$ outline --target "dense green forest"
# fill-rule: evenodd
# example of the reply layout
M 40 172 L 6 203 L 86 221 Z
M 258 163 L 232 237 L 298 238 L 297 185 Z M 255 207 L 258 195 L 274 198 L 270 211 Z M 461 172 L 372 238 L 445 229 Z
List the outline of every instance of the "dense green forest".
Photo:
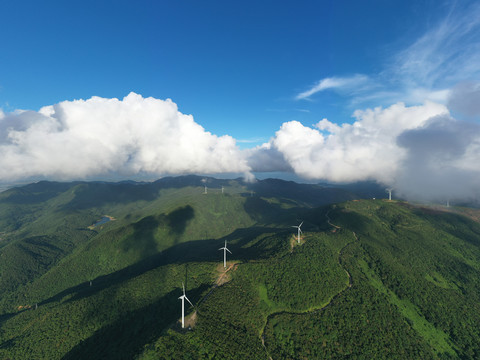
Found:
M 325 359 L 480 359 L 480 224 L 473 220 L 479 213 L 474 209 L 456 208 L 446 209 L 415 205 L 397 201 L 359 199 L 361 195 L 343 189 L 268 180 L 246 185 L 240 180 L 224 180 L 188 176 L 162 179 L 152 183 L 60 183 L 42 182 L 8 190 L 0 195 L 0 359 Z M 186 329 L 180 328 L 182 281 L 193 307 L 186 303 Z M 232 254 L 228 254 L 227 271 L 223 267 L 223 254 L 220 250 L 226 239 Z M 303 221 L 301 242 L 297 245 L 295 225 Z

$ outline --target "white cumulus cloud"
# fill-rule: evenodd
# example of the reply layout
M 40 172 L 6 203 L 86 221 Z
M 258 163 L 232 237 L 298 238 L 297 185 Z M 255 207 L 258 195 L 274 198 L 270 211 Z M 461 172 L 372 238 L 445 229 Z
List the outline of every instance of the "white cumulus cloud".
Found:
M 406 106 L 401 102 L 386 108 L 378 108 L 354 111 L 354 123 L 335 124 L 325 118 L 311 127 L 305 126 L 296 120 L 284 123 L 268 143 L 251 150 L 249 161 L 254 171 L 273 171 L 272 165 L 291 170 L 301 177 L 336 182 L 350 182 L 372 180 L 394 188 L 394 192 L 399 196 L 420 201 L 473 200 L 480 195 L 480 127 L 479 123 L 457 120 L 451 116 L 446 106 L 431 102 L 416 106 Z M 470 97 L 478 97 L 476 89 L 468 88 Z M 476 113 L 477 107 L 473 105 L 468 110 Z M 461 94 L 468 93 L 462 87 Z M 467 104 L 473 104 L 470 98 Z
M 144 98 L 136 93 L 131 93 L 122 100 L 93 97 L 87 100 L 64 101 L 55 105 L 44 107 L 37 112 L 27 111 L 0 115 L 0 180 L 9 180 L 30 177 L 42 177 L 62 179 L 73 179 L 84 178 L 112 173 L 118 173 L 126 176 L 139 173 L 164 174 L 245 172 L 249 170 L 243 155 L 236 145 L 235 139 L 229 136 L 217 136 L 208 132 L 194 120 L 192 116 L 180 113 L 176 104 L 169 99 Z
M 396 142 L 397 137 L 405 131 L 421 127 L 431 118 L 435 116 L 449 114 L 446 107 L 432 102 L 428 102 L 421 106 L 406 107 L 402 102 L 386 108 L 378 108 L 361 111 L 357 110 L 354 114 L 356 120 L 352 124 L 346 123 L 338 125 L 324 119 L 320 121 L 313 127 L 307 127 L 296 121 L 285 122 L 268 144 L 256 149 L 263 159 L 268 159 L 266 152 L 270 150 L 273 154 L 271 158 L 276 159 L 281 155 L 288 166 L 292 168 L 295 173 L 305 178 L 327 180 L 335 182 L 346 182 L 366 180 L 374 180 L 387 184 L 392 184 L 408 152 Z M 265 162 L 265 167 L 271 172 L 271 159 Z M 253 168 L 258 171 L 262 168 L 257 162 Z

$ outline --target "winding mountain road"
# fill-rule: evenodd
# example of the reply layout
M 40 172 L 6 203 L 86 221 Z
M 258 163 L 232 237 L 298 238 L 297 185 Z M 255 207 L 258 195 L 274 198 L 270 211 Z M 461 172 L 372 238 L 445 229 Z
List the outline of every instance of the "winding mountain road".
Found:
M 348 286 L 343 289 L 336 294 L 327 304 L 319 308 L 313 310 L 305 311 L 281 311 L 272 313 L 268 315 L 260 336 L 263 346 L 268 356 L 269 360 L 273 360 L 268 351 L 267 346 L 265 343 L 265 328 L 267 327 L 269 320 L 275 316 L 282 314 L 291 314 L 298 315 L 310 313 L 316 313 L 322 311 L 332 304 L 332 302 L 344 293 L 348 289 L 352 287 L 353 281 L 351 275 L 345 267 L 342 260 L 342 256 L 345 249 L 352 244 L 359 240 L 355 232 L 353 231 L 354 241 L 348 243 L 340 249 L 338 256 L 338 261 L 340 265 L 343 269 L 347 275 L 349 282 Z M 330 217 L 328 216 L 331 210 L 330 210 L 325 214 L 328 224 L 336 229 L 341 229 L 341 227 L 336 225 L 332 223 Z
M 310 313 L 316 313 L 322 311 L 332 304 L 334 300 L 343 294 L 347 289 L 351 288 L 353 284 L 353 280 L 351 275 L 345 267 L 342 260 L 342 256 L 345 249 L 352 244 L 359 240 L 355 232 L 353 232 L 354 240 L 348 243 L 339 250 L 338 259 L 339 264 L 343 269 L 347 275 L 349 281 L 347 286 L 341 290 L 325 305 L 316 309 L 305 311 L 280 311 L 269 314 L 262 329 L 260 337 L 263 346 L 269 359 L 269 360 L 273 360 L 268 351 L 267 346 L 265 343 L 265 330 L 268 324 L 269 320 L 275 316 L 282 314 L 289 314 L 300 315 Z M 213 291 L 220 286 L 227 282 L 227 273 L 231 270 L 235 270 L 238 264 L 230 264 L 228 268 L 217 279 L 208 293 L 196 304 L 196 309 L 202 302 L 206 301 Z M 334 228 L 339 230 L 342 228 L 332 223 L 329 216 L 330 210 L 325 215 L 328 224 Z M 196 317 L 196 311 L 190 316 Z

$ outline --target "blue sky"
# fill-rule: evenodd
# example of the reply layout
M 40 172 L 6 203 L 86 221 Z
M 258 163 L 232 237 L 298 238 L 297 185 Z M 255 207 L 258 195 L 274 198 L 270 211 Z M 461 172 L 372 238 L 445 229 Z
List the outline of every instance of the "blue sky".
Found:
M 478 175 L 480 129 L 476 138 L 480 107 L 480 4 L 475 1 L 392 0 L 350 1 L 84 1 L 1 1 L 0 104 L 0 181 L 41 178 L 72 179 L 133 176 L 196 173 L 215 174 L 277 172 L 289 173 L 311 181 L 324 180 L 337 182 L 371 180 L 404 189 L 411 185 L 411 173 L 419 173 L 414 158 L 426 160 L 430 172 L 421 176 L 433 177 L 441 171 L 471 180 Z M 457 145 L 445 153 L 432 139 L 441 131 Z M 451 178 L 443 177 L 437 188 L 442 189 Z M 459 129 L 470 128 L 469 135 Z
M 38 109 L 64 100 L 85 99 L 95 96 L 122 98 L 132 91 L 161 99 L 171 98 L 183 113 L 192 114 L 197 122 L 216 135 L 228 134 L 239 140 L 266 142 L 283 122 L 295 119 L 310 125 L 325 117 L 332 121 L 348 122 L 354 109 L 369 106 L 387 105 L 403 98 L 352 103 L 353 97 L 349 90 L 342 92 L 327 90 L 303 100 L 295 100 L 298 94 L 307 90 L 323 79 L 333 77 L 352 77 L 358 74 L 375 77 L 388 70 L 398 53 L 412 44 L 432 26 L 437 26 L 457 5 L 435 1 L 309 1 L 289 2 L 267 1 L 18 1 L 1 3 L 2 21 L 0 25 L 3 49 L 0 56 L 0 106 L 6 111 L 17 109 Z

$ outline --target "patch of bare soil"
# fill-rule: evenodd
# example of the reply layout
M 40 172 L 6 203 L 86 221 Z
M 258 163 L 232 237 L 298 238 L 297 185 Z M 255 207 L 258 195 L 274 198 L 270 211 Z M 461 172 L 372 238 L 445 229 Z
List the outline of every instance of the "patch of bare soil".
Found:
M 185 318 L 185 328 L 194 328 L 196 324 L 197 320 L 197 313 L 195 310 L 194 312 L 186 317 Z
M 297 245 L 302 245 L 304 237 L 302 235 L 300 238 L 300 243 L 298 243 L 298 239 L 296 235 L 292 235 L 292 237 L 290 239 L 290 244 L 291 248 L 290 252 L 293 252 L 294 247 Z
M 218 286 L 220 286 L 227 282 L 231 279 L 229 272 L 230 270 L 234 271 L 238 268 L 237 267 L 238 264 L 234 263 L 227 263 L 227 268 L 225 269 L 221 263 L 217 268 L 218 277 L 215 283 Z

